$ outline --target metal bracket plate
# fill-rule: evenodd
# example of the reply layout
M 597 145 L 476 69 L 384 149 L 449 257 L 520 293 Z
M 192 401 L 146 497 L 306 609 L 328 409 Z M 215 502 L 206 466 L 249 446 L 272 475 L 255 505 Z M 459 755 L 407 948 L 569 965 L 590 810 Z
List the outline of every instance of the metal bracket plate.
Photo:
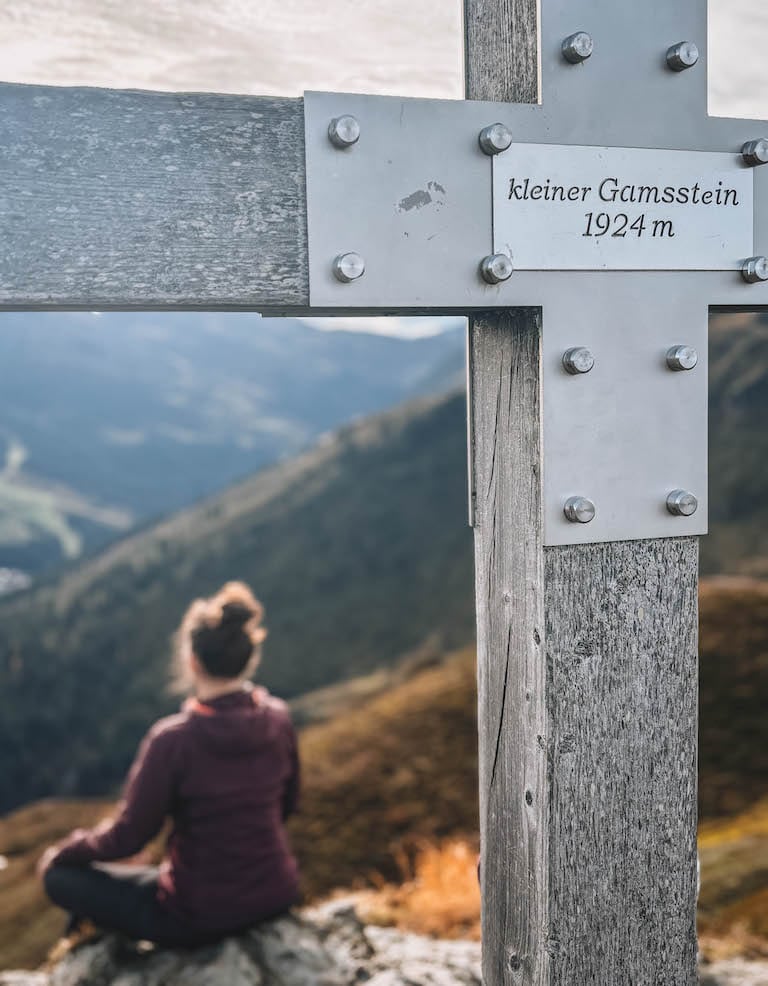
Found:
M 461 310 L 521 305 L 543 307 L 543 484 L 545 544 L 552 545 L 700 534 L 707 530 L 707 298 L 719 282 L 744 300 L 766 294 L 763 285 L 746 286 L 737 270 L 693 271 L 516 271 L 508 283 L 485 285 L 478 273 L 478 260 L 493 250 L 492 162 L 477 146 L 478 131 L 511 108 L 490 104 L 393 99 L 310 93 L 306 98 L 307 167 L 311 305 L 317 310 L 336 311 Z M 362 128 L 361 140 L 347 151 L 335 148 L 328 139 L 328 121 L 346 112 L 358 117 Z M 332 273 L 333 256 L 348 251 L 360 252 L 366 260 L 365 276 L 348 284 L 338 281 Z M 562 354 L 575 345 L 589 347 L 596 361 L 591 373 L 573 376 L 563 369 Z M 681 343 L 696 348 L 700 361 L 693 371 L 672 372 L 665 363 L 666 350 Z M 666 496 L 678 487 L 695 493 L 700 505 L 692 517 L 673 516 L 666 508 Z M 567 499 L 575 494 L 595 502 L 596 518 L 589 524 L 570 523 L 562 510 Z M 732 235 L 749 240 L 752 230 L 749 214 Z M 752 182 L 753 172 L 734 172 L 737 180 Z M 706 154 L 699 162 L 720 161 L 728 155 Z
M 768 254 L 768 167 L 746 170 L 738 150 L 767 129 L 761 122 L 707 118 L 702 82 L 664 70 L 649 54 L 659 42 L 638 22 L 642 63 L 626 67 L 635 85 L 648 84 L 655 95 L 627 115 L 620 86 L 614 95 L 593 69 L 564 67 L 556 45 L 555 27 L 544 24 L 544 105 L 534 106 L 313 93 L 305 95 L 310 299 L 314 311 L 376 313 L 473 311 L 498 307 L 543 307 L 543 474 L 545 543 L 551 545 L 701 534 L 707 530 L 707 327 L 709 306 L 768 307 L 768 283 L 746 284 L 738 269 L 745 254 Z M 692 163 L 712 186 L 739 187 L 740 207 L 731 224 L 704 220 L 661 255 L 638 250 L 625 264 L 603 245 L 601 261 L 580 263 L 569 248 L 560 260 L 547 255 L 550 243 L 521 245 L 532 253 L 506 282 L 490 286 L 479 277 L 479 262 L 485 255 L 507 249 L 516 252 L 514 223 L 504 229 L 498 188 L 493 202 L 493 181 L 508 183 L 516 155 L 540 169 L 543 158 L 562 155 L 568 167 L 577 148 L 593 160 L 603 153 L 611 167 L 621 159 L 630 170 L 641 159 L 656 169 L 660 186 L 690 182 L 671 173 Z M 489 159 L 477 144 L 479 131 L 498 120 L 512 132 L 514 143 L 507 158 Z M 327 139 L 330 120 L 346 113 L 359 119 L 362 137 L 351 149 L 339 150 Z M 366 259 L 365 276 L 347 284 L 332 275 L 335 255 L 356 251 Z M 595 366 L 588 374 L 572 375 L 563 370 L 563 352 L 582 345 L 594 351 Z M 588 525 L 568 522 L 562 509 L 567 499 L 578 494 L 595 502 L 596 516 Z M 695 347 L 700 361 L 693 370 L 673 372 L 664 357 L 675 344 Z M 673 516 L 665 501 L 674 488 L 692 491 L 699 505 L 693 516 Z M 671 6 L 658 6 L 670 20 L 668 37 L 701 36 L 701 17 L 684 33 Z M 591 94 L 574 105 L 572 86 Z M 687 225 L 691 212 L 678 216 Z
M 492 171 L 501 172 L 501 159 L 497 165 L 479 148 L 477 136 L 484 127 L 499 120 L 512 131 L 516 143 L 507 154 L 524 154 L 526 145 L 548 146 L 557 154 L 574 135 L 572 121 L 554 119 L 546 107 L 466 101 L 412 99 L 332 93 L 306 93 L 305 108 L 310 305 L 316 311 L 401 312 L 467 311 L 500 307 L 539 306 L 554 291 L 591 291 L 589 270 L 517 270 L 509 280 L 496 285 L 486 284 L 479 275 L 479 262 L 494 251 Z M 738 227 L 719 238 L 724 259 L 689 261 L 682 237 L 679 253 L 667 253 L 656 269 L 690 272 L 678 284 L 680 292 L 707 297 L 711 305 L 768 306 L 768 283 L 746 285 L 739 273 L 739 250 L 753 245 L 754 252 L 768 254 L 768 167 L 745 170 L 737 151 L 764 126 L 748 121 L 711 119 L 697 122 L 701 135 L 683 151 L 677 142 L 692 136 L 672 133 L 649 120 L 635 131 L 626 129 L 626 115 L 605 125 L 618 138 L 614 154 L 628 148 L 676 153 L 669 160 L 724 161 L 724 173 L 753 197 L 752 237 L 742 208 Z M 328 138 L 328 122 L 345 113 L 358 118 L 361 137 L 350 149 L 338 150 Z M 347 251 L 362 254 L 366 265 L 364 277 L 343 284 L 333 276 L 333 258 Z M 615 270 L 598 278 L 646 277 L 643 269 L 633 274 Z M 604 149 L 610 132 L 594 144 L 576 140 L 577 147 Z M 558 141 L 552 139 L 555 128 L 563 129 Z
M 550 294 L 543 307 L 542 360 L 544 542 L 551 545 L 705 534 L 707 530 L 707 419 L 708 405 L 707 362 L 708 308 L 704 300 L 693 302 L 676 290 L 674 275 L 650 273 L 641 279 L 604 278 L 594 292 Z M 570 496 L 585 496 L 595 503 L 596 515 L 589 524 L 569 523 L 562 509 Z M 672 516 L 666 506 L 667 495 L 677 488 L 693 492 L 700 505 L 693 516 Z M 576 346 L 587 347 L 595 357 L 593 370 L 572 376 L 563 366 L 563 353 Z M 698 353 L 698 364 L 690 371 L 673 371 L 666 365 L 666 352 L 675 345 L 691 345 Z
M 377 309 L 470 308 L 485 304 L 498 293 L 481 281 L 476 270 L 481 258 L 492 251 L 491 216 L 491 162 L 477 144 L 476 135 L 498 109 L 479 103 L 306 93 L 305 104 L 310 300 L 312 308 L 345 309 Z M 338 150 L 328 138 L 329 121 L 343 114 L 355 115 L 361 126 L 360 140 L 348 149 Z M 350 251 L 363 255 L 366 267 L 364 276 L 351 283 L 340 283 L 331 272 L 334 256 Z

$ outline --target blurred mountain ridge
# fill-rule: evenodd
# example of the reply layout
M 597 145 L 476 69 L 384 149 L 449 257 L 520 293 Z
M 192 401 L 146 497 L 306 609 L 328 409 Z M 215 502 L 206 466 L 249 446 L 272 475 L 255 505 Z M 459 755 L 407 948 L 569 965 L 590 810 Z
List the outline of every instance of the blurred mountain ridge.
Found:
M 151 518 L 170 513 L 215 492 L 259 468 L 307 448 L 322 432 L 420 395 L 441 392 L 462 379 L 464 343 L 460 320 L 445 321 L 448 332 L 426 338 L 408 339 L 357 332 L 321 331 L 295 319 L 267 320 L 253 314 L 229 313 L 4 313 L 0 335 L 0 566 L 25 570 L 33 575 L 77 558 Z

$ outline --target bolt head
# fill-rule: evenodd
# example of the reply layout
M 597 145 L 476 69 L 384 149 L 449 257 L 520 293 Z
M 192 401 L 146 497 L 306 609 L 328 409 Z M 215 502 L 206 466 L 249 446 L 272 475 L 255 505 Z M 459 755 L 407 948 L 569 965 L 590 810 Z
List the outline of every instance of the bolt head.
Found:
M 495 155 L 506 151 L 511 145 L 513 138 L 511 131 L 502 123 L 495 123 L 484 128 L 481 131 L 478 138 L 480 147 L 485 154 L 490 155 Z
M 359 139 L 361 130 L 359 122 L 354 116 L 348 115 L 343 115 L 331 120 L 328 129 L 328 135 L 329 139 L 334 146 L 340 149 L 346 149 L 354 145 Z
M 691 516 L 698 510 L 698 499 L 694 494 L 686 490 L 678 489 L 670 492 L 667 498 L 666 503 L 668 511 L 675 516 Z
M 588 498 L 581 496 L 572 496 L 565 501 L 564 508 L 564 513 L 568 521 L 575 523 L 585 524 L 589 523 L 594 519 L 596 512 L 595 504 Z
M 564 58 L 569 62 L 573 64 L 578 64 L 584 62 L 593 54 L 594 46 L 594 42 L 592 36 L 588 33 L 583 31 L 579 31 L 564 39 L 561 47 Z
M 684 345 L 678 345 L 670 348 L 666 354 L 666 361 L 669 368 L 674 371 L 686 371 L 691 370 L 698 364 L 698 352 L 692 347 Z
M 565 370 L 570 374 L 575 375 L 588 373 L 594 368 L 595 360 L 593 353 L 587 347 L 574 347 L 566 351 L 563 355 L 562 360 Z
M 762 256 L 750 258 L 743 263 L 742 270 L 742 275 L 745 281 L 749 283 L 756 283 L 768 281 L 768 258 Z
M 487 256 L 480 262 L 480 272 L 484 281 L 489 284 L 497 284 L 509 279 L 514 271 L 514 269 L 511 259 L 505 254 L 499 253 Z
M 679 72 L 692 68 L 698 62 L 700 55 L 697 45 L 693 42 L 687 41 L 683 41 L 672 46 L 667 50 L 666 59 L 668 67 L 674 71 Z
M 349 283 L 362 277 L 365 271 L 365 262 L 362 256 L 354 252 L 351 252 L 338 255 L 334 260 L 333 265 L 333 273 L 338 280 L 344 283 Z
M 745 143 L 742 148 L 742 155 L 746 163 L 753 167 L 768 164 L 768 139 L 764 138 L 761 138 Z

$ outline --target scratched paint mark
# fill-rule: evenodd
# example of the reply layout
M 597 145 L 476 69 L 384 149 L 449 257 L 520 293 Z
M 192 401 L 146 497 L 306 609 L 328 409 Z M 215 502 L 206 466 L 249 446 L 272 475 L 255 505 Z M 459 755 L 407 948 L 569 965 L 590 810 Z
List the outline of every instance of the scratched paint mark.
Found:
M 433 204 L 438 211 L 445 203 L 446 190 L 442 184 L 433 180 L 427 183 L 425 188 L 418 189 L 406 196 L 397 203 L 396 208 L 397 212 L 402 213 L 420 209 Z
M 432 196 L 427 190 L 419 189 L 404 198 L 399 202 L 397 207 L 399 212 L 404 212 L 424 207 L 432 202 Z

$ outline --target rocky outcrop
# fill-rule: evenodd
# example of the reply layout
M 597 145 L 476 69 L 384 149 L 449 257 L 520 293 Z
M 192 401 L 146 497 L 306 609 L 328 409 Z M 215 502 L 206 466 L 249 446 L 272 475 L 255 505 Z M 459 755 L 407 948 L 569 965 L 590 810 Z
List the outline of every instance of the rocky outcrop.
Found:
M 192 950 L 172 950 L 133 945 L 112 935 L 75 949 L 49 972 L 0 972 L 0 986 L 361 986 L 480 986 L 480 945 L 466 941 L 438 941 L 390 929 L 361 924 L 351 900 L 341 900 L 266 923 L 241 936 L 230 938 L 218 945 Z M 731 959 L 706 967 L 701 973 L 701 986 L 768 986 L 768 964 Z
M 396 931 L 362 925 L 351 902 L 340 901 L 264 924 L 243 935 L 225 940 L 219 945 L 192 950 L 171 950 L 131 945 L 112 935 L 82 946 L 67 955 L 51 972 L 0 972 L 0 986 L 356 986 L 363 983 L 378 986 L 480 986 L 479 945 L 471 942 L 436 941 Z
M 768 962 L 747 961 L 740 959 L 730 959 L 715 963 L 702 969 L 700 977 L 700 986 L 768 986 Z

